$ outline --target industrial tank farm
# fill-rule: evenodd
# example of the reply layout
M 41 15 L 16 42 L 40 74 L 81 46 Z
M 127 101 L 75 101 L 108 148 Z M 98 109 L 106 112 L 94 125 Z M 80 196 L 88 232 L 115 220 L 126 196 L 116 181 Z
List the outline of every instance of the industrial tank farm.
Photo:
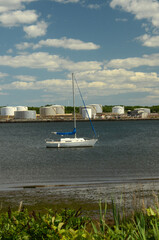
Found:
M 82 115 L 83 119 L 93 118 L 92 117 L 92 109 L 90 108 L 86 108 L 88 109 L 83 108 L 82 111 Z
M 36 111 L 28 110 L 29 111 L 26 110 L 24 111 L 15 111 L 14 114 L 14 118 L 17 119 L 36 119 Z
M 91 104 L 88 106 L 95 108 L 96 109 L 96 113 L 102 113 L 103 112 L 102 105 L 100 104 Z
M 53 105 L 53 106 L 56 110 L 56 114 L 65 114 L 65 107 L 61 105 Z
M 0 122 L 27 122 L 31 121 L 33 122 L 37 122 L 66 121 L 73 121 L 73 115 L 70 109 L 70 112 L 65 113 L 65 107 L 61 105 L 50 105 L 42 107 L 30 107 L 28 111 L 28 106 L 6 106 L 0 108 Z M 79 107 L 79 114 L 77 111 L 76 117 L 77 121 L 83 121 L 88 120 L 88 118 L 98 121 L 103 120 L 127 120 L 148 119 L 159 119 L 159 114 L 150 112 L 150 108 L 144 107 L 134 108 L 128 109 L 128 107 L 120 106 L 108 106 L 103 106 L 100 104 L 90 104 L 88 105 Z M 68 111 L 69 107 L 67 110 Z M 125 110 L 126 107 L 126 112 Z M 103 111 L 104 108 L 104 113 Z
M 124 107 L 122 106 L 114 106 L 112 109 L 112 113 L 120 114 L 124 114 Z
M 2 107 L 1 110 L 1 116 L 9 118 L 20 119 L 36 119 L 36 111 L 34 111 L 28 110 L 28 107 L 24 106 L 19 106 L 15 107 L 11 106 L 6 106 L 8 107 Z
M 1 108 L 1 115 L 4 116 L 14 116 L 14 112 L 17 110 L 16 107 L 8 107 L 10 106 Z
M 43 117 L 53 116 L 59 114 L 65 114 L 65 107 L 61 105 L 54 105 L 50 106 L 42 107 L 40 109 L 40 116 Z
M 27 111 L 28 109 L 28 107 L 24 106 L 17 106 L 16 109 L 16 111 Z
M 56 110 L 53 106 L 49 106 L 47 107 L 41 107 L 40 110 L 40 116 L 43 117 L 51 116 L 56 115 Z

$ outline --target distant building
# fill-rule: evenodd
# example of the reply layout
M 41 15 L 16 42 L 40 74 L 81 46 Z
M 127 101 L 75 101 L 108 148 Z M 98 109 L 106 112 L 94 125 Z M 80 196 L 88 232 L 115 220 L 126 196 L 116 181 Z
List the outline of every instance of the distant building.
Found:
M 112 113 L 120 114 L 124 114 L 124 106 L 114 106 L 112 109 Z
M 151 112 L 149 108 L 136 108 L 135 110 L 141 111 L 146 113 L 150 114 L 150 112 Z
M 129 115 L 127 116 L 142 118 L 147 118 L 149 113 L 148 112 L 143 110 L 144 109 L 136 109 L 132 111 L 128 110 L 127 114 Z

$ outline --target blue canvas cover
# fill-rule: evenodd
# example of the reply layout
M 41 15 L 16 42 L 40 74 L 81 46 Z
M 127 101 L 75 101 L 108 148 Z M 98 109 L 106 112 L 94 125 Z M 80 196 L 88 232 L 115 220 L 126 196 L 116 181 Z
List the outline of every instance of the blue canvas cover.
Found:
M 74 128 L 72 132 L 54 132 L 55 134 L 63 136 L 64 135 L 74 135 L 76 132 L 76 128 Z

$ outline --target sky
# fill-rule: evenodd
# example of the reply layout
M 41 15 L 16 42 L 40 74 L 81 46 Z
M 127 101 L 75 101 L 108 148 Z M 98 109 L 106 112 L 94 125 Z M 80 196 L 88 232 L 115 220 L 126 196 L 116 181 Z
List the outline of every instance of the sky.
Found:
M 71 75 L 73 72 L 77 80 L 86 104 L 119 105 L 139 105 L 146 106 L 159 105 L 159 0 L 0 0 L 0 106 L 44 106 L 50 104 L 60 104 L 66 106 L 72 106 L 72 88 Z M 76 106 L 82 105 L 78 92 L 76 91 Z

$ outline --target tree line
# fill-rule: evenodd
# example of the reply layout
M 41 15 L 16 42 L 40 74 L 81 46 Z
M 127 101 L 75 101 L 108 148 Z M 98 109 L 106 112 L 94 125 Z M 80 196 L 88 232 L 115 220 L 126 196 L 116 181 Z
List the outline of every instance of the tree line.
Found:
M 124 106 L 125 110 L 126 113 L 129 110 L 133 111 L 134 109 L 139 108 L 149 108 L 151 111 L 151 113 L 159 113 L 159 105 L 149 106 L 143 106 L 138 105 L 134 106 Z M 103 111 L 104 113 L 108 113 L 112 112 L 112 108 L 116 105 L 103 105 Z M 65 106 L 65 112 L 66 114 L 73 113 L 73 107 L 71 106 Z M 36 107 L 32 106 L 33 107 L 28 107 L 28 110 L 35 110 L 37 114 L 40 114 L 40 107 Z M 77 113 L 79 113 L 79 107 L 75 107 L 76 114 Z

